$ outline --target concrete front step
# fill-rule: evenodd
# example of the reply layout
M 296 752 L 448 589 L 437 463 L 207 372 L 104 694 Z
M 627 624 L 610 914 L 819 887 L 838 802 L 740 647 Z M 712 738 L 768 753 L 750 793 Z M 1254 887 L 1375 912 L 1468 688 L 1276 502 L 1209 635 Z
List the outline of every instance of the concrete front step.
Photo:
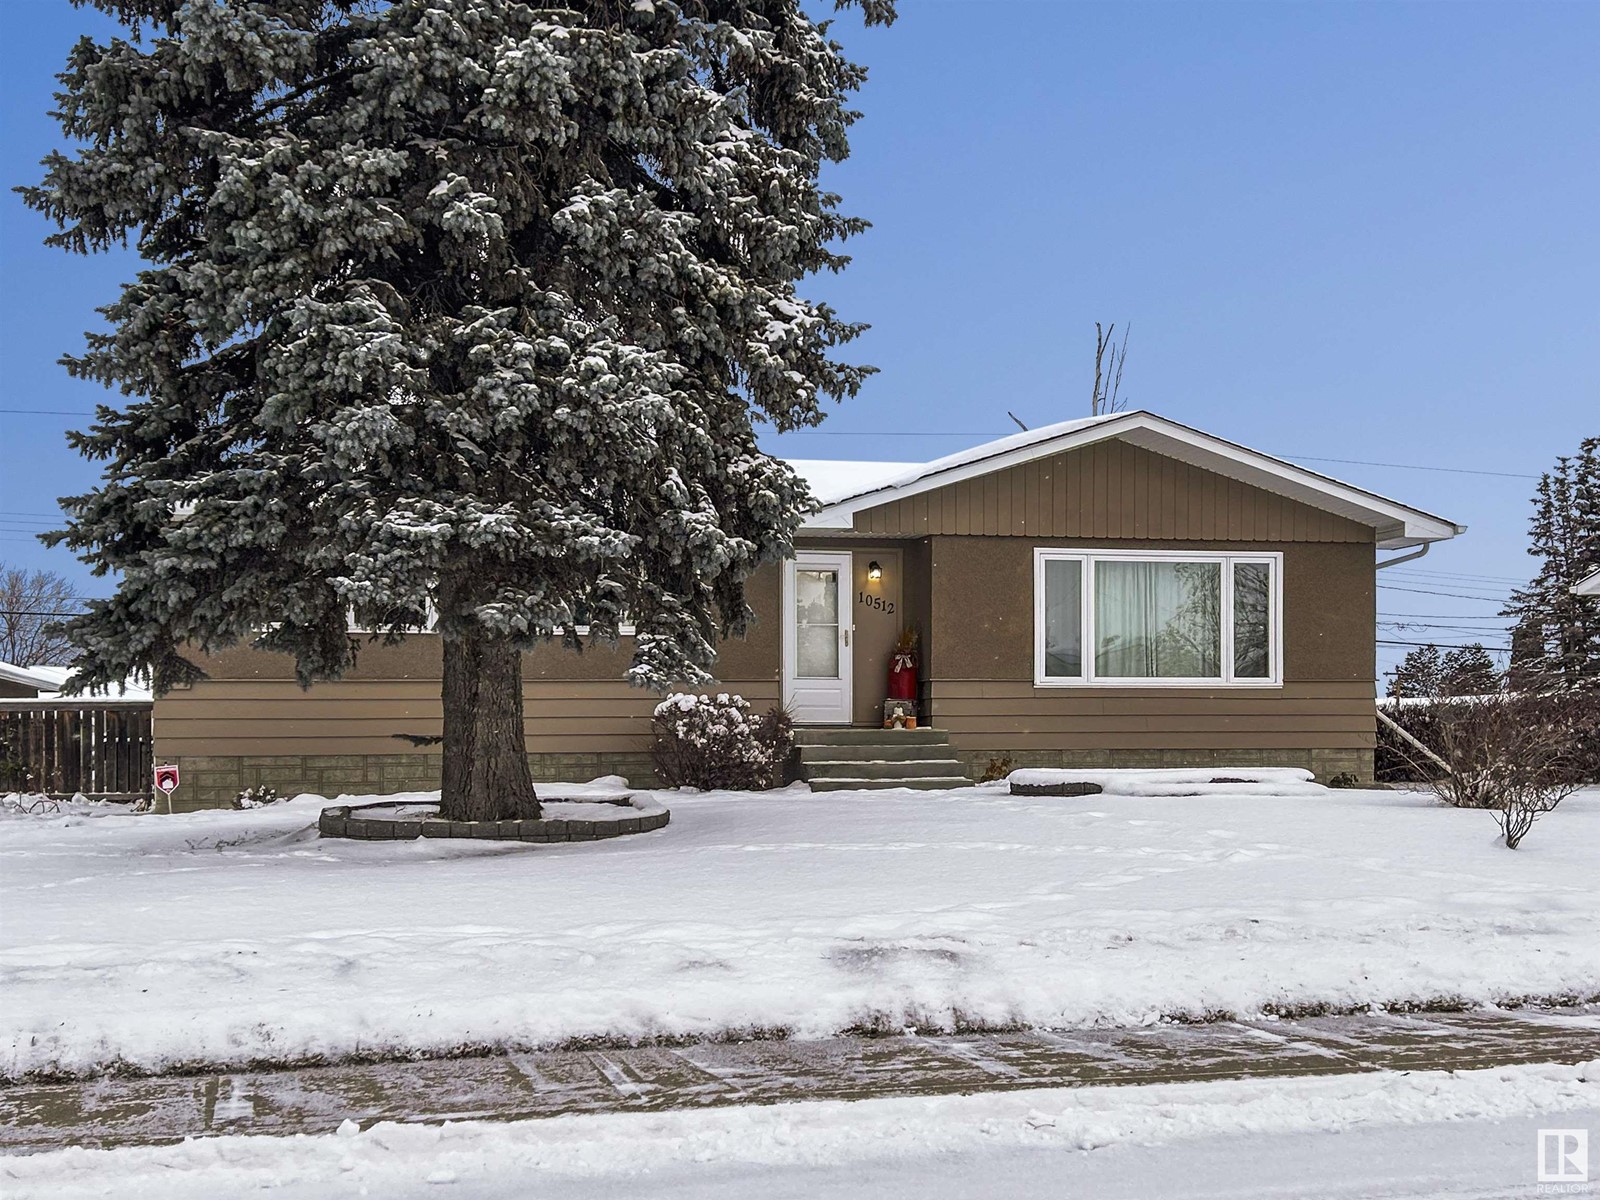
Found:
M 948 733 L 944 730 L 922 728 L 907 730 L 886 730 L 880 727 L 823 727 L 798 727 L 794 731 L 795 743 L 800 746 L 819 745 L 842 746 L 885 743 L 922 744 L 948 744 Z
M 799 777 L 809 783 L 813 791 L 911 789 L 939 790 L 972 786 L 961 761 L 953 756 L 947 731 L 938 729 L 890 730 L 868 727 L 812 727 L 796 729 L 796 751 L 794 763 Z
M 913 778 L 893 779 L 843 778 L 821 778 L 808 780 L 812 792 L 820 792 L 844 790 L 886 790 L 900 788 L 919 790 L 942 790 L 972 787 L 974 783 L 968 778 L 956 776 L 948 777 L 926 776 Z
M 867 760 L 809 761 L 804 764 L 805 777 L 811 781 L 834 778 L 898 779 L 920 777 L 955 777 L 963 774 L 964 766 L 958 759 L 929 759 L 916 760 L 875 761 Z
M 900 761 L 944 757 L 949 749 L 949 742 L 878 743 L 843 745 L 825 744 L 801 745 L 796 747 L 800 762 L 807 764 L 818 761 Z

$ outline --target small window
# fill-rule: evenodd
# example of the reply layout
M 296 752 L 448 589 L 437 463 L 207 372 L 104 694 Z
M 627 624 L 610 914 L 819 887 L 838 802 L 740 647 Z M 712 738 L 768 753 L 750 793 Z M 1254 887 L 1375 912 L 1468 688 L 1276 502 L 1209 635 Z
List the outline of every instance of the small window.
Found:
M 1036 550 L 1036 685 L 1045 686 L 1100 684 L 1109 686 L 1192 685 L 1276 686 L 1280 680 L 1281 656 L 1279 623 L 1281 555 L 1192 554 L 1169 552 L 1050 550 Z
M 1082 562 L 1076 559 L 1056 558 L 1044 561 L 1043 673 L 1051 679 L 1081 679 L 1083 674 L 1082 637 Z

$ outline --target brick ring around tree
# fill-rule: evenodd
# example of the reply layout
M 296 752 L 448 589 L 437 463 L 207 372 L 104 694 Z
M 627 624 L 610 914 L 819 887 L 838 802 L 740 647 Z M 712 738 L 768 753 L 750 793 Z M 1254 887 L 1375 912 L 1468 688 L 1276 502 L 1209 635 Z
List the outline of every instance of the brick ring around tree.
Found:
M 445 838 L 555 843 L 594 841 L 660 829 L 670 822 L 670 811 L 652 798 L 631 793 L 619 793 L 614 795 L 573 797 L 541 796 L 542 804 L 563 814 L 532 820 L 454 821 L 438 818 L 437 803 L 418 803 L 390 800 L 358 805 L 333 806 L 322 810 L 318 826 L 321 837 L 376 841 Z M 593 807 L 595 816 L 572 815 L 578 805 Z

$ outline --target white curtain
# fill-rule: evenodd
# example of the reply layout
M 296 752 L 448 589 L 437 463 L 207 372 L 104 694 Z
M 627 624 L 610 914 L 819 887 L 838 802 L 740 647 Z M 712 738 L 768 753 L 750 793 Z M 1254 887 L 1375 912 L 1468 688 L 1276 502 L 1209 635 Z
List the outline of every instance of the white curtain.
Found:
M 1095 563 L 1095 674 L 1103 678 L 1220 678 L 1221 670 L 1221 563 L 1148 562 L 1103 560 Z

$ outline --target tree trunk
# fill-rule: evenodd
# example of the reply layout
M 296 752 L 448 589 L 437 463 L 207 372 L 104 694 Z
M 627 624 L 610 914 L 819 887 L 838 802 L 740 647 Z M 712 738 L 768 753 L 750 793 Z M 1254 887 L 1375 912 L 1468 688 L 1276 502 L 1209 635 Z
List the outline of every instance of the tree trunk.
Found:
M 452 820 L 473 821 L 539 818 L 540 810 L 527 760 L 524 730 L 520 650 L 503 640 L 475 630 L 443 640 L 443 754 L 441 816 Z

